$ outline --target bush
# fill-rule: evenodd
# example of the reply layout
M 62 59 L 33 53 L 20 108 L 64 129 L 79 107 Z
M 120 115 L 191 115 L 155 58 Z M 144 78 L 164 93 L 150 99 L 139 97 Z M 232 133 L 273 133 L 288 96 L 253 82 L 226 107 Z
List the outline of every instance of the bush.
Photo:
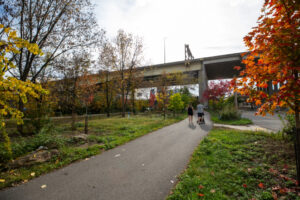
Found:
M 296 131 L 296 126 L 295 115 L 291 114 L 287 114 L 286 116 L 285 114 L 284 120 L 279 114 L 279 117 L 282 122 L 284 126 L 282 130 L 282 132 L 281 130 L 283 136 L 287 136 L 289 140 L 294 140 Z
M 52 126 L 46 126 L 41 129 L 41 131 L 36 135 L 31 137 L 25 138 L 22 137 L 18 138 L 18 142 L 13 142 L 11 143 L 12 153 L 12 157 L 13 159 L 31 152 L 37 149 L 38 147 L 43 146 L 48 147 L 49 149 L 62 147 L 63 145 L 67 143 L 70 139 L 54 134 L 51 131 Z M 6 163 L 10 158 L 9 152 L 6 150 L 3 142 L 0 142 L 0 163 Z
M 230 105 L 226 105 L 220 112 L 219 115 L 221 120 L 236 120 L 241 118 L 241 113 L 237 110 L 233 107 L 235 106 Z
M 209 100 L 209 109 L 213 111 L 219 112 L 220 110 L 225 109 L 223 108 L 227 105 L 226 102 L 225 102 L 223 97 L 218 100 Z

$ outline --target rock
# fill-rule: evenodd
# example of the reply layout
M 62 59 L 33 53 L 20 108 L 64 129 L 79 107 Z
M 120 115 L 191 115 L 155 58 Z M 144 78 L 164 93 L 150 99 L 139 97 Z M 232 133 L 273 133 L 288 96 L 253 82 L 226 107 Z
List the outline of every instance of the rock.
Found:
M 44 150 L 48 150 L 48 148 L 44 146 L 39 146 L 37 150 L 36 148 L 36 151 Z
M 87 141 L 87 136 L 89 136 L 85 134 L 81 134 L 79 135 L 73 136 L 72 138 L 77 142 L 83 141 Z
M 16 168 L 24 166 L 30 166 L 36 164 L 45 162 L 50 160 L 54 155 L 58 155 L 59 153 L 59 151 L 55 149 L 50 151 L 42 149 L 43 150 L 38 150 L 31 153 L 25 156 L 21 157 L 18 158 L 10 162 L 9 165 L 12 168 Z

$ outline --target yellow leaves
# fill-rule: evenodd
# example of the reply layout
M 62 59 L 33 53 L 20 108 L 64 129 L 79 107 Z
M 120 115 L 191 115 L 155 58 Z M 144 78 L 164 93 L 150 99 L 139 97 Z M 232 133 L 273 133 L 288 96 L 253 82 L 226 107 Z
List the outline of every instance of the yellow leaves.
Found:
M 0 119 L 5 116 L 9 116 L 17 121 L 17 124 L 22 124 L 23 113 L 17 109 L 13 106 L 12 102 L 18 102 L 20 97 L 23 102 L 27 102 L 27 96 L 31 96 L 37 98 L 39 97 L 39 94 L 48 94 L 39 84 L 35 84 L 29 81 L 25 82 L 12 77 L 4 77 L 5 73 L 9 70 L 15 67 L 14 63 L 8 60 L 11 60 L 5 55 L 8 53 L 13 53 L 18 54 L 20 48 L 27 48 L 31 53 L 35 54 L 42 55 L 42 52 L 37 44 L 33 44 L 21 38 L 17 37 L 17 32 L 10 28 L 6 28 L 0 23 L 0 29 L 4 28 L 4 32 L 7 36 L 6 40 L 0 41 L 0 64 L 1 68 L 0 73 L 0 88 L 1 92 L 0 99 Z M 0 121 L 1 127 L 5 127 L 5 123 Z
M 5 28 L 4 31 L 5 33 L 9 33 L 11 29 L 12 28 L 7 27 L 9 28 Z
M 0 183 L 4 183 L 5 181 L 5 179 L 0 179 Z
M 9 34 L 8 39 L 12 38 L 16 38 L 17 37 L 16 32 L 17 31 L 13 31 L 9 32 Z
M 29 174 L 33 177 L 35 176 L 35 172 L 31 172 L 33 173 Z

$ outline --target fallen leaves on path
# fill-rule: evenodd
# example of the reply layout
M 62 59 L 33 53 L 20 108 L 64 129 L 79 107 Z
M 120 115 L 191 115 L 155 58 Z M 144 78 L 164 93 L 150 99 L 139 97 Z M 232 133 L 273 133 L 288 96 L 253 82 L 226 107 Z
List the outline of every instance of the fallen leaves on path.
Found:
M 42 189 L 46 188 L 48 186 L 44 184 L 44 185 L 41 186 Z

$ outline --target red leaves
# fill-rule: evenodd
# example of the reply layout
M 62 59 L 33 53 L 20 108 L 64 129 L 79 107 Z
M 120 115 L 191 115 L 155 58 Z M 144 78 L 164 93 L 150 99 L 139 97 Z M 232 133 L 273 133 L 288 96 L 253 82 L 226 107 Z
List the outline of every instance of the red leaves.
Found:
M 198 187 L 200 190 L 204 188 L 204 186 L 203 185 L 199 185 Z M 203 197 L 205 195 L 201 193 L 196 194 L 200 197 Z
M 247 185 L 245 184 L 242 185 L 244 186 L 242 187 L 247 188 Z
M 234 69 L 239 71 L 240 69 L 241 71 L 241 67 L 239 66 L 235 66 Z
M 258 185 L 262 190 L 264 188 L 264 184 L 263 183 L 259 183 Z
M 231 82 L 229 81 L 213 81 L 209 83 L 209 86 L 207 90 L 205 90 L 203 95 L 204 99 L 213 100 L 217 100 L 223 96 L 227 94 L 231 91 L 230 86 L 231 86 Z
M 155 94 L 151 91 L 150 94 L 149 105 L 150 107 L 154 107 L 155 100 L 156 98 Z

